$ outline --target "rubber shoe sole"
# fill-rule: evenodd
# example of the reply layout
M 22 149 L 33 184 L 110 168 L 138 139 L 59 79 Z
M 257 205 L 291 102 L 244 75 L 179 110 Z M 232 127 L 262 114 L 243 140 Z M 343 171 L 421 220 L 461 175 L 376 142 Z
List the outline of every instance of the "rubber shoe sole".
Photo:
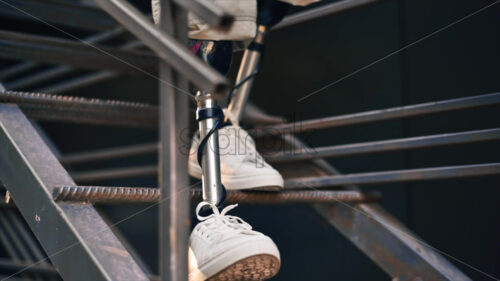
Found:
M 266 254 L 261 254 L 248 257 L 233 264 L 222 270 L 212 277 L 207 280 L 212 281 L 241 281 L 239 280 L 254 281 L 266 280 L 275 276 L 278 272 L 280 268 L 280 262 L 278 258 L 272 255 Z

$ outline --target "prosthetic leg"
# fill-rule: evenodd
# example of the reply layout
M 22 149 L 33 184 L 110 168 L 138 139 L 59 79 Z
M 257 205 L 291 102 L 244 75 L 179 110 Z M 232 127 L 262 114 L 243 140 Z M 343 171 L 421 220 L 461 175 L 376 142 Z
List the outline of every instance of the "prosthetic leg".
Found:
M 266 36 L 271 27 L 282 20 L 290 4 L 288 4 L 274 0 L 258 0 L 258 13 L 257 22 L 258 26 L 256 36 L 249 46 L 245 50 L 233 90 L 230 95 L 226 120 L 234 124 L 238 124 L 247 101 L 252 87 L 254 76 L 259 72 L 259 65 L 262 55 Z
M 197 106 L 196 117 L 199 124 L 200 142 L 197 153 L 198 162 L 202 168 L 202 185 L 203 201 L 217 206 L 221 205 L 225 198 L 225 190 L 221 183 L 220 164 L 218 136 L 217 129 L 222 125 L 223 119 L 223 112 L 216 104 L 216 102 L 212 94 L 199 91 L 196 96 Z
M 212 93 L 198 92 L 196 96 L 197 104 L 197 120 L 199 124 L 200 141 L 197 158 L 202 170 L 203 198 L 205 202 L 219 206 L 223 203 L 225 196 L 225 189 L 221 183 L 219 148 L 217 131 L 223 123 L 229 121 L 234 124 L 238 124 L 252 87 L 253 79 L 258 71 L 266 35 L 270 28 L 283 18 L 289 5 L 275 0 L 258 0 L 258 13 L 257 22 L 258 26 L 256 36 L 245 51 L 238 73 L 236 83 L 228 99 L 228 108 L 226 118 L 216 102 Z M 208 62 L 222 73 L 226 73 L 230 66 L 232 51 L 231 45 L 228 41 L 210 42 L 205 41 L 198 52 L 204 60 Z

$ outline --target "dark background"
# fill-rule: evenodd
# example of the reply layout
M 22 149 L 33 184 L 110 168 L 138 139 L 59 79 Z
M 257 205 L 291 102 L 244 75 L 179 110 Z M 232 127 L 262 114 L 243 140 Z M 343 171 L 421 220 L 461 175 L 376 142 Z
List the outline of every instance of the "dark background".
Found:
M 256 80 L 251 100 L 267 112 L 293 120 L 308 119 L 495 92 L 500 90 L 500 3 L 416 43 L 412 43 L 492 3 L 488 1 L 383 0 L 376 3 L 274 32 L 269 37 L 261 72 Z M 382 205 L 431 246 L 457 259 L 449 259 L 474 280 L 492 280 L 478 272 L 478 269 L 500 279 L 500 207 L 498 203 L 500 177 L 492 177 L 373 186 L 365 189 L 382 191 Z M 388 276 L 312 210 L 304 206 L 254 206 L 244 205 L 233 211 L 256 228 L 272 237 L 280 249 L 282 256 L 282 270 L 274 280 L 389 280 Z M 481 108 L 367 125 L 316 131 L 308 136 L 308 144 L 318 146 L 500 127 L 499 106 Z M 441 148 L 332 159 L 331 163 L 344 173 L 496 162 L 500 159 L 498 141 Z M 63 153 L 67 153 L 157 140 L 156 131 L 63 124 L 43 123 L 44 128 Z M 157 82 L 149 78 L 121 77 L 66 94 L 157 103 Z M 157 208 L 152 208 L 119 224 L 119 228 L 152 270 L 157 272 Z M 142 157 L 72 168 L 79 170 L 155 163 L 153 157 Z M 118 221 L 142 209 L 146 206 L 101 207 L 113 221 Z M 300 98 L 410 44 L 411 46 L 300 102 Z M 156 186 L 156 178 L 105 182 L 101 184 Z M 235 54 L 233 69 L 237 69 L 241 54 Z

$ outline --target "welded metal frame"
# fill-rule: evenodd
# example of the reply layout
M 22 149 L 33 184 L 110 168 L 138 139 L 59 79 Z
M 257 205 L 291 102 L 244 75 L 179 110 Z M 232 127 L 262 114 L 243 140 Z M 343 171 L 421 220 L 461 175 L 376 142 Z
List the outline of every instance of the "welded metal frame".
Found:
M 334 204 L 316 204 L 312 207 L 329 223 L 333 226 L 382 269 L 394 280 L 402 281 L 429 280 L 465 281 L 470 279 L 432 247 L 427 244 L 376 203 L 350 204 L 339 200 Z M 341 176 L 338 170 L 322 159 L 316 159 L 304 163 L 300 167 L 301 173 L 310 173 L 310 176 L 318 176 L 330 177 Z M 294 149 L 307 149 L 306 145 L 297 137 L 290 135 L 279 136 L 279 138 Z M 344 188 L 348 190 L 360 190 L 355 185 L 345 185 Z M 305 183 L 301 187 L 314 190 L 315 188 Z M 293 173 L 293 165 L 286 168 L 288 173 Z
M 12 195 L 17 206 L 49 255 L 56 253 L 52 258 L 55 266 L 64 278 L 71 279 L 72 274 L 81 274 L 93 279 L 113 280 L 121 278 L 139 280 L 147 278 L 123 246 L 89 204 L 70 202 L 55 202 L 52 193 L 60 189 L 55 186 L 77 187 L 17 106 L 0 105 L 0 144 L 0 178 Z M 123 0 L 98 0 L 104 8 L 162 58 L 171 64 L 160 61 L 160 79 L 166 81 L 173 82 L 173 86 L 160 82 L 160 171 L 159 175 L 161 192 L 160 225 L 161 280 L 187 280 L 187 245 L 190 192 L 181 192 L 188 187 L 185 155 L 180 155 L 176 145 L 180 129 L 186 127 L 188 118 L 188 96 L 173 87 L 187 89 L 184 75 L 203 89 L 220 92 L 227 90 L 228 82 L 185 51 L 186 32 L 185 19 L 186 13 L 170 1 L 162 1 L 163 16 L 160 24 L 161 30 L 155 27 Z M 400 280 L 469 280 L 466 276 L 434 250 L 415 238 L 413 234 L 376 204 L 368 203 L 349 205 L 340 203 L 314 205 L 318 212 L 391 276 Z M 326 128 L 415 116 L 500 102 L 497 95 L 457 99 L 447 103 L 431 103 L 397 108 L 393 111 L 375 111 L 303 122 L 299 125 L 291 123 L 260 128 L 254 135 L 271 135 L 282 134 L 288 130 L 295 132 L 315 128 Z M 297 187 L 302 184 L 304 188 L 317 186 L 363 183 L 350 180 L 348 175 L 338 175 L 337 171 L 321 159 L 304 158 L 309 169 L 302 169 L 317 177 L 318 170 L 323 177 L 322 185 L 306 180 L 291 182 Z M 287 17 L 276 29 L 373 2 L 369 0 L 350 1 L 346 0 Z M 109 72 L 100 72 L 72 82 L 71 87 L 93 83 L 116 75 Z M 460 171 L 481 174 L 498 173 L 499 165 L 477 167 L 459 167 Z M 295 149 L 307 149 L 295 137 L 281 136 L 284 140 L 296 145 Z M 60 69 L 49 75 L 53 77 L 65 73 L 68 69 Z M 69 89 L 68 84 L 61 84 L 58 89 Z M 98 229 L 99 235 L 89 228 L 89 224 Z M 27 65 L 20 65 L 14 71 L 26 69 Z M 215 20 L 221 19 L 213 14 L 206 17 Z M 367 144 L 358 144 L 357 149 L 366 148 Z M 69 249 L 59 252 L 66 245 L 72 245 Z M 80 261 L 71 265 L 74 256 Z M 373 150 L 381 151 L 384 144 Z M 492 137 L 483 135 L 481 141 Z M 327 153 L 317 157 L 333 156 Z M 415 181 L 421 176 L 409 178 Z M 152 172 L 157 167 L 149 167 Z M 479 172 L 470 168 L 480 168 Z
M 1 104 L 0 109 L 0 141 L 2 149 L 0 151 L 0 178 L 15 202 L 17 207 L 40 242 L 60 274 L 64 279 L 71 280 L 76 276 L 89 280 L 117 280 L 122 279 L 149 280 L 146 275 L 137 264 L 101 218 L 92 205 L 79 203 L 56 203 L 52 197 L 54 187 L 61 184 L 74 184 L 73 180 L 61 165 L 22 112 L 17 106 Z

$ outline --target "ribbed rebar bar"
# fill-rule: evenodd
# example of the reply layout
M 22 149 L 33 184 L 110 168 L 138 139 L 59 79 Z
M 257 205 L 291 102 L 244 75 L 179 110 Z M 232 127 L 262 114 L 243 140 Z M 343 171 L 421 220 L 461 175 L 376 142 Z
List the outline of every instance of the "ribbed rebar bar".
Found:
M 56 95 L 37 93 L 9 91 L 0 91 L 0 103 L 13 103 L 18 104 L 28 117 L 38 120 L 45 120 L 99 124 L 104 124 L 152 128 L 157 126 L 158 111 L 157 106 L 143 103 L 99 99 Z
M 226 203 L 267 204 L 328 203 L 339 201 L 354 203 L 378 201 L 381 197 L 379 193 L 364 193 L 356 191 L 326 191 L 304 190 L 296 190 L 292 191 L 271 192 L 259 191 L 227 191 Z M 160 199 L 160 190 L 157 188 L 133 187 L 115 187 L 93 186 L 61 186 L 54 189 L 54 199 L 60 201 L 81 201 L 95 203 L 123 203 L 158 202 Z M 192 201 L 201 201 L 203 196 L 200 188 L 190 189 Z

